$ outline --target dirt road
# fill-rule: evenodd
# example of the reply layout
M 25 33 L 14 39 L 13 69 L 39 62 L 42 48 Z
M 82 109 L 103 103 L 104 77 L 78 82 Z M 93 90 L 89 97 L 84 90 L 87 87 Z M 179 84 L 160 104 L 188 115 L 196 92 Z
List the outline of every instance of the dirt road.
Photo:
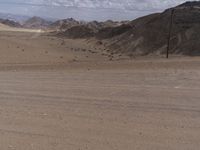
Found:
M 163 70 L 164 68 L 154 70 L 151 68 L 147 69 L 117 69 L 109 70 L 105 69 L 93 70 L 74 70 L 62 69 L 58 70 L 10 71 L 0 71 L 0 78 L 0 149 L 37 150 L 72 150 L 76 149 L 103 150 L 121 149 L 128 150 L 139 149 L 144 150 L 148 149 L 153 150 L 157 149 L 168 150 L 175 150 L 179 149 L 184 150 L 190 149 L 195 150 L 199 150 L 200 126 L 200 92 L 200 74 L 199 70 L 193 69 L 172 69 Z

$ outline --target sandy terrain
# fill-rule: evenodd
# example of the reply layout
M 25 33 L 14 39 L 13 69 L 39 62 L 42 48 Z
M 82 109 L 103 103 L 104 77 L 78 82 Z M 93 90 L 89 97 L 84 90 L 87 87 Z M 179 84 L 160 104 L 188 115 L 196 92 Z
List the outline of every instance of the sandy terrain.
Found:
M 10 27 L 6 25 L 0 23 L 0 31 L 7 31 L 18 32 L 22 32 L 35 33 L 42 33 L 45 31 L 34 29 L 26 29 L 18 28 Z
M 0 84 L 0 149 L 5 150 L 162 150 L 199 150 L 200 144 L 200 81 L 200 58 L 183 58 L 175 57 L 168 60 L 161 58 L 140 58 L 132 60 L 128 60 L 108 61 L 108 57 L 104 54 L 103 47 L 96 47 L 85 40 L 65 40 L 54 37 L 33 33 L 19 32 L 8 32 L 2 31 L 0 34 Z
M 0 50 L 1 53 L 0 58 L 0 64 L 15 64 L 13 65 L 20 64 L 58 64 L 79 61 L 93 60 L 97 61 L 110 60 L 110 55 L 107 51 L 102 45 L 94 46 L 94 42 L 86 40 L 76 40 L 64 39 L 49 35 L 50 34 L 45 34 L 36 30 L 29 30 L 31 31 L 26 33 L 27 29 L 14 29 L 11 31 L 6 31 L 0 27 L 0 43 L 1 41 Z

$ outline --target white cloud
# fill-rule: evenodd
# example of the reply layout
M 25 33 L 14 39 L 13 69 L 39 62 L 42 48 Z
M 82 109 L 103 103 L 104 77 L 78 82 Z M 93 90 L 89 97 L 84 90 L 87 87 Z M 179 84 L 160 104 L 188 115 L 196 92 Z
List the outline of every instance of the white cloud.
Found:
M 24 0 L 7 0 L 7 2 L 13 2 L 17 3 L 17 2 L 21 3 L 38 4 L 53 6 L 78 7 L 98 8 L 123 9 L 131 8 L 146 9 L 161 9 L 177 5 L 186 1 L 187 0 L 28 0 L 30 1 Z M 193 0 L 188 0 L 191 1 Z M 1 3 L 1 0 L 0 1 Z
M 79 19 L 89 20 L 94 19 L 98 19 L 102 20 L 107 19 L 120 19 L 118 20 L 125 19 L 133 19 L 137 17 L 151 13 L 163 11 L 164 9 L 175 6 L 184 2 L 186 1 L 184 0 L 8 0 L 5 2 L 10 3 L 18 3 L 22 5 L 25 4 L 25 5 L 29 10 L 29 14 L 46 16 L 55 17 L 61 18 L 72 17 Z M 21 12 L 24 10 L 19 7 L 18 11 Z M 28 6 L 30 5 L 34 5 L 34 7 Z M 3 6 L 2 7 L 2 9 L 6 9 Z M 15 8 L 11 10 L 15 10 L 17 8 Z M 23 13 L 27 13 L 27 11 Z
M 60 6 L 67 6 L 80 7 L 99 8 L 106 8 L 123 9 L 130 8 L 149 9 L 161 9 L 177 5 L 181 3 L 185 2 L 185 0 L 32 0 L 32 2 L 37 3 L 39 2 L 43 4 L 53 5 Z M 193 0 L 189 0 L 191 1 Z

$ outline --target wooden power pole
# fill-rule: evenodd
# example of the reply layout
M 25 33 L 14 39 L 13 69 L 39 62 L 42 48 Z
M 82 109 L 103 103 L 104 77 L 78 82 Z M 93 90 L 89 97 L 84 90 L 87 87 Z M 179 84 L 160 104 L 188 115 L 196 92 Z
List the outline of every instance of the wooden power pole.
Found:
M 172 31 L 173 23 L 173 18 L 175 9 L 172 9 L 171 12 L 170 23 L 169 28 L 169 32 L 167 46 L 167 52 L 166 57 L 168 60 L 169 56 L 170 44 L 170 43 Z

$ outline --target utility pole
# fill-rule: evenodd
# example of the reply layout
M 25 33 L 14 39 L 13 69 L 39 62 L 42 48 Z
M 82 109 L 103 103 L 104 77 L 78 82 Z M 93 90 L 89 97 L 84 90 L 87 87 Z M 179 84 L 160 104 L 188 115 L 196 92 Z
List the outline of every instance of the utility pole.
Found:
M 171 11 L 171 15 L 169 28 L 169 32 L 167 46 L 167 52 L 166 57 L 168 60 L 169 56 L 170 44 L 172 30 L 173 24 L 173 18 L 175 9 L 172 9 Z

